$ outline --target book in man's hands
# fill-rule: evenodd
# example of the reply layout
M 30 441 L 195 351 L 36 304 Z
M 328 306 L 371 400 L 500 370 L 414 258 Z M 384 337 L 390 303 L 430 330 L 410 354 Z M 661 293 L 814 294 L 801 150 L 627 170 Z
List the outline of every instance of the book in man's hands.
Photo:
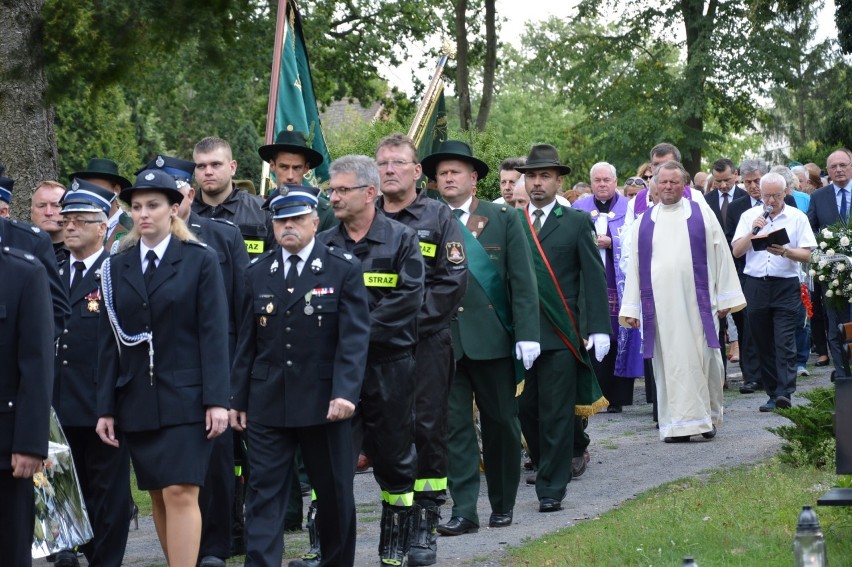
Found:
M 790 243 L 789 235 L 784 227 L 780 229 L 766 234 L 753 237 L 751 241 L 752 246 L 755 251 L 763 251 L 773 244 L 784 245 Z

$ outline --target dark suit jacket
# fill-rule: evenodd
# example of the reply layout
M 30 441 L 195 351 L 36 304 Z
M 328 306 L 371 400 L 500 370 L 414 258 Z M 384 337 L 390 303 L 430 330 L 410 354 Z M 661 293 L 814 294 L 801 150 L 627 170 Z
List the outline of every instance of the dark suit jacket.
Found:
M 250 262 L 245 242 L 240 231 L 239 227 L 229 221 L 221 219 L 208 219 L 191 212 L 187 224 L 191 231 L 196 234 L 201 241 L 205 243 L 218 255 L 219 267 L 223 280 L 228 308 L 229 354 L 232 364 L 236 346 L 236 334 L 242 318 L 240 310 L 242 306 L 245 289 L 245 272 Z
M 717 188 L 705 195 L 705 200 L 715 215 L 720 224 L 723 228 L 727 227 L 721 216 L 721 211 L 719 202 L 720 192 Z M 748 195 L 746 191 L 734 186 L 733 191 L 729 191 L 728 216 L 730 219 L 730 206 L 733 202 L 735 200 Z
M 521 219 L 512 207 L 492 203 L 473 198 L 467 226 L 485 250 L 505 287 L 510 301 L 514 335 L 506 333 L 487 295 L 471 271 L 469 275 L 467 289 L 451 325 L 454 352 L 457 360 L 464 356 L 474 360 L 490 360 L 514 356 L 514 344 L 518 341 L 539 341 L 538 292 L 529 249 L 521 223 Z
M 596 244 L 595 229 L 588 212 L 563 207 L 557 203 L 547 217 L 538 235 L 543 250 L 560 286 L 577 325 L 584 319 L 589 334 L 598 333 L 611 334 L 612 330 L 610 319 L 606 280 L 604 269 Z M 550 322 L 542 311 L 540 315 L 541 327 L 541 350 L 559 350 L 568 348 L 555 332 Z
M 0 251 L 0 273 L 4 274 L 3 282 L 0 286 L 0 470 L 11 471 L 11 453 L 20 453 L 47 457 L 53 371 L 53 330 L 49 288 L 46 271 L 33 256 L 18 250 L 2 247 Z
M 836 201 L 835 186 L 832 184 L 818 189 L 812 193 L 809 208 L 807 213 L 812 229 L 815 232 L 835 223 L 840 222 L 840 216 Z M 851 211 L 852 209 L 852 200 L 849 205 Z
M 60 267 L 61 277 L 71 304 L 71 314 L 59 339 L 57 350 L 53 396 L 53 404 L 62 425 L 66 427 L 94 427 L 97 422 L 97 355 L 100 312 L 103 306 L 100 290 L 100 269 L 105 258 L 109 257 L 109 252 L 104 250 L 82 279 L 74 292 L 70 292 L 71 258 Z
M 64 323 L 70 312 L 65 290 L 60 280 L 56 258 L 50 238 L 39 228 L 24 222 L 0 218 L 0 246 L 7 246 L 27 252 L 36 257 L 46 269 L 53 306 L 54 314 L 54 338 L 58 337 L 64 327 Z
M 284 260 L 280 249 L 266 254 L 252 263 L 246 273 L 245 311 L 240 331 L 233 375 L 232 409 L 247 411 L 248 420 L 272 427 L 303 427 L 327 424 L 328 405 L 332 399 L 343 398 L 354 404 L 358 403 L 365 370 L 370 337 L 370 318 L 367 295 L 360 262 L 351 254 L 315 241 L 314 247 L 291 294 L 285 289 Z M 308 313 L 305 296 L 312 292 Z
M 118 426 L 125 431 L 151 431 L 167 426 L 204 421 L 206 408 L 212 406 L 228 407 L 229 367 L 227 344 L 227 306 L 217 255 L 205 245 L 197 242 L 182 242 L 173 236 L 147 290 L 142 274 L 139 243 L 109 259 L 116 316 L 121 326 L 130 336 L 152 330 L 154 349 L 154 376 L 151 384 L 147 341 L 135 346 L 118 346 L 105 308 L 101 310 L 99 333 L 100 350 L 98 362 L 98 416 L 115 416 Z

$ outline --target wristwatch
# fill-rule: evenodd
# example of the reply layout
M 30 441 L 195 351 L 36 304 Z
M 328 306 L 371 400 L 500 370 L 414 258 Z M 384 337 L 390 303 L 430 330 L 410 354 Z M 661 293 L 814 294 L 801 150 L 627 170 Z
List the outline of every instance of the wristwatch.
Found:
M 789 250 L 786 248 L 785 247 L 781 255 L 785 258 L 787 257 L 788 253 Z

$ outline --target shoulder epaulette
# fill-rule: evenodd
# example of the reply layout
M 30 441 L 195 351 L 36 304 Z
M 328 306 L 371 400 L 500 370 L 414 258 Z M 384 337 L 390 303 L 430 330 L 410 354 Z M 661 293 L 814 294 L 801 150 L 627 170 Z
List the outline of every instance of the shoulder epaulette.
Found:
M 354 255 L 344 250 L 334 246 L 329 246 L 328 249 L 329 253 L 333 256 L 344 260 L 351 263 L 354 257 Z
M 10 247 L 5 245 L 2 249 L 4 253 L 8 254 L 11 256 L 16 257 L 29 262 L 30 263 L 36 263 L 36 257 L 32 254 L 19 249 Z
M 17 219 L 10 219 L 10 224 L 17 229 L 32 234 L 39 234 L 43 230 L 38 227 L 28 223 L 20 221 Z
M 251 259 L 249 267 L 251 267 L 260 263 L 264 260 L 280 251 L 276 248 L 277 249 L 267 251 L 261 255 Z
M 187 244 L 198 246 L 205 248 L 209 247 L 206 243 L 196 240 L 190 239 L 185 241 L 186 245 Z
M 226 219 L 220 218 L 211 218 L 213 219 L 208 219 L 214 222 L 223 224 L 228 225 L 235 228 L 239 227 L 231 221 Z

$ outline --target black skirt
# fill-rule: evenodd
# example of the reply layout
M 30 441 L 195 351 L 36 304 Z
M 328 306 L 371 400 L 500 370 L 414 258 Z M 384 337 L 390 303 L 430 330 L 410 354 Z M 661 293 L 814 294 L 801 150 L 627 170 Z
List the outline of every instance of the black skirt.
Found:
M 156 490 L 169 486 L 185 484 L 203 486 L 212 450 L 213 440 L 208 440 L 205 424 L 201 422 L 172 426 L 153 431 L 137 432 L 124 432 L 124 438 L 129 450 L 139 490 Z

